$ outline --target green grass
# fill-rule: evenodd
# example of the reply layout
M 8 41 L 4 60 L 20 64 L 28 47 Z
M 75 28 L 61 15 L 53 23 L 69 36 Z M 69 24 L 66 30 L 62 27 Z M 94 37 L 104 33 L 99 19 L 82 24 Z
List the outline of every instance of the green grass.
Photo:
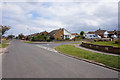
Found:
M 55 41 L 55 43 L 61 43 L 72 42 L 76 42 L 76 43 L 80 41 Z
M 104 45 L 109 46 L 120 47 L 120 45 L 119 44 L 115 44 L 115 41 L 109 41 L 107 42 L 88 42 L 90 43 L 98 45 Z
M 3 48 L 8 47 L 9 44 L 8 43 L 12 40 L 4 40 L 3 40 L 1 45 L 0 43 L 0 48 Z
M 0 44 L 0 48 L 4 48 L 8 46 L 10 44 L 6 44 L 2 43 L 4 44 Z
M 74 44 L 81 44 L 83 42 L 79 41 L 81 42 L 71 43 Z
M 119 61 L 118 57 L 119 59 L 120 57 L 116 56 L 108 55 L 97 53 L 92 52 L 80 49 L 81 48 L 77 48 L 73 45 L 59 45 L 61 46 L 57 46 L 56 49 L 57 50 L 60 52 L 63 52 L 61 53 L 66 54 L 74 56 L 81 58 L 87 59 L 90 60 L 101 63 L 108 66 L 115 68 L 120 69 L 120 65 L 118 65 L 118 59 Z
M 33 41 L 23 41 L 26 43 L 36 43 Z

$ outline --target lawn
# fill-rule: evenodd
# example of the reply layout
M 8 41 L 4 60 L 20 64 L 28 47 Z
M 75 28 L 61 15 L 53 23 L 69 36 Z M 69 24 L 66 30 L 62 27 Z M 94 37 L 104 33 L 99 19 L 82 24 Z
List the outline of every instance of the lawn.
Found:
M 107 42 L 88 42 L 90 43 L 98 45 L 104 45 L 109 46 L 120 47 L 120 45 L 119 44 L 115 44 L 115 41 L 109 41 Z
M 2 43 L 4 44 L 0 44 L 0 48 L 4 48 L 8 46 L 10 44 L 6 44 Z
M 36 43 L 33 41 L 23 41 L 26 43 Z
M 119 61 L 118 57 L 119 59 L 120 57 L 116 56 L 108 55 L 97 53 L 92 52 L 80 49 L 81 48 L 77 48 L 73 45 L 59 45 L 61 46 L 57 46 L 56 49 L 57 50 L 62 53 L 65 54 L 71 55 L 74 56 L 81 58 L 90 60 L 101 63 L 108 66 L 115 68 L 120 69 L 120 65 L 118 65 L 118 59 Z
M 76 42 L 76 43 L 80 41 L 55 41 L 55 43 L 63 43 L 72 42 Z
M 4 40 L 3 40 L 1 45 L 0 43 L 0 48 L 4 48 L 8 46 L 9 44 L 8 43 L 12 40 Z

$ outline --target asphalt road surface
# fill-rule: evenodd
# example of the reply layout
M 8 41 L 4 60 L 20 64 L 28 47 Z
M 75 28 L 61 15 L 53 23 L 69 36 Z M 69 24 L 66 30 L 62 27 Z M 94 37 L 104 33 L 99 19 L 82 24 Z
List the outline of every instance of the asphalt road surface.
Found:
M 99 66 L 89 63 L 72 58 L 56 52 L 54 50 L 50 50 L 46 48 L 43 48 L 44 45 L 42 45 L 42 48 L 40 43 L 38 47 L 38 44 L 31 44 L 25 43 L 21 41 L 17 40 L 13 40 L 11 43 L 11 44 L 8 49 L 9 52 L 4 54 L 2 57 L 2 77 L 5 78 L 117 78 L 118 76 L 118 72 Z

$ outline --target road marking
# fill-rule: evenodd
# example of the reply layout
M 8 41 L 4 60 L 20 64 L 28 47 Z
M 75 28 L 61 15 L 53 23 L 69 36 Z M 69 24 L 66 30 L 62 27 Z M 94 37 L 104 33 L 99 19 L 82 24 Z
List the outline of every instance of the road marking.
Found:
M 40 45 L 35 45 L 38 47 L 48 50 L 54 52 L 58 52 L 56 50 L 51 48 Z

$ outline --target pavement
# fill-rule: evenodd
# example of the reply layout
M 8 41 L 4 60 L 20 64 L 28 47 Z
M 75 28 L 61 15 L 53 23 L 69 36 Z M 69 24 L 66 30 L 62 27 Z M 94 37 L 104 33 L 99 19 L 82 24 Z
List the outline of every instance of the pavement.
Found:
M 46 44 L 31 44 L 25 43 L 21 41 L 17 40 L 13 40 L 8 48 L 8 53 L 4 53 L 2 56 L 2 77 L 5 78 L 118 78 L 118 72 L 110 69 L 106 68 L 93 64 L 79 60 L 76 59 L 71 57 L 66 56 L 62 54 L 60 54 L 53 49 L 56 46 L 62 44 L 68 44 L 66 43 L 62 43 Z M 48 46 L 50 47 L 47 47 Z

